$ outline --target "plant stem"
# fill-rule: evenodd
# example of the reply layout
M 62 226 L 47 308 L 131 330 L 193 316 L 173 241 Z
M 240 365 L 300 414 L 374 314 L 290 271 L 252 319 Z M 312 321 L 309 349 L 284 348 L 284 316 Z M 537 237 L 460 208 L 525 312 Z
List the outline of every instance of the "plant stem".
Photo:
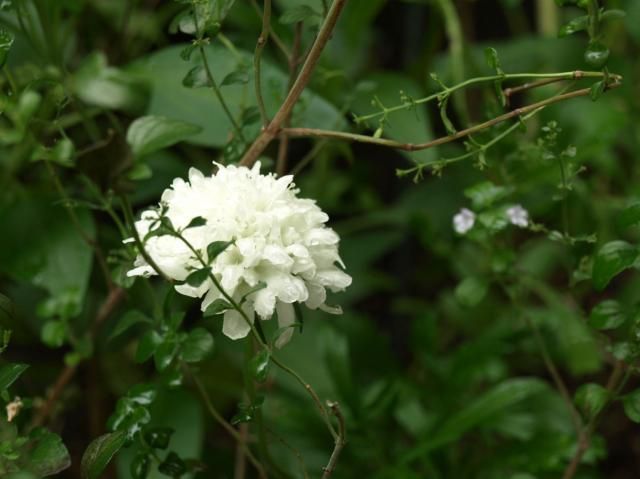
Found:
M 334 0 L 303 66 L 286 98 L 267 127 L 261 133 L 244 155 L 240 164 L 246 166 L 251 166 L 268 145 L 278 134 L 282 125 L 292 110 L 309 81 L 322 52 L 330 38 L 339 17 L 347 1 L 348 0 Z
M 337 131 L 306 128 L 287 128 L 280 131 L 292 137 L 317 137 L 335 139 L 379 145 L 407 151 L 416 151 L 423 150 L 451 142 L 486 129 L 510 119 L 522 116 L 546 106 L 574 98 L 590 95 L 590 88 L 587 88 L 555 96 L 536 103 L 521 107 L 487 121 L 445 137 L 441 137 L 424 143 L 406 143 L 388 139 L 371 137 L 366 135 Z M 614 83 L 607 88 L 616 88 L 620 83 Z
M 254 84 L 256 97 L 262 120 L 263 126 L 266 127 L 269 121 L 264 103 L 264 100 L 262 95 L 261 72 L 261 57 L 266 44 L 269 38 L 271 17 L 271 0 L 264 0 L 264 6 L 262 18 L 262 30 L 258 38 L 254 55 L 254 73 L 255 79 Z
M 335 469 L 337 462 L 346 442 L 346 431 L 344 418 L 340 410 L 338 402 L 331 402 L 327 404 L 331 410 L 333 415 L 337 417 L 339 426 L 338 433 L 335 439 L 335 446 L 328 463 L 323 472 L 322 479 L 328 479 Z
M 271 29 L 270 33 L 270 37 L 273 39 L 274 43 L 278 49 L 282 52 L 283 56 L 289 61 L 291 55 L 287 47 L 284 42 L 276 32 L 275 30 Z M 262 19 L 263 17 L 263 13 L 256 1 L 257 0 L 251 0 L 251 3 L 257 15 Z
M 254 455 L 243 439 L 238 431 L 229 423 L 223 417 L 214 406 L 204 386 L 198 377 L 193 372 L 189 366 L 184 363 L 181 365 L 190 375 L 208 411 L 217 423 L 221 425 L 243 448 L 246 456 L 255 468 L 261 478 L 265 479 L 268 477 L 262 465 Z
M 450 94 L 458 90 L 481 84 L 494 82 L 500 80 L 508 81 L 510 80 L 533 79 L 556 79 L 557 81 L 587 78 L 605 78 L 604 72 L 584 71 L 577 70 L 575 71 L 555 73 L 522 73 L 495 75 L 472 78 L 423 98 L 414 100 L 410 103 L 399 105 L 392 107 L 385 107 L 384 110 L 367 115 L 355 117 L 355 121 L 359 123 L 395 112 L 404 110 L 415 105 L 423 104 L 438 100 L 444 94 Z M 620 81 L 621 77 L 617 75 L 611 75 L 611 78 L 616 81 Z

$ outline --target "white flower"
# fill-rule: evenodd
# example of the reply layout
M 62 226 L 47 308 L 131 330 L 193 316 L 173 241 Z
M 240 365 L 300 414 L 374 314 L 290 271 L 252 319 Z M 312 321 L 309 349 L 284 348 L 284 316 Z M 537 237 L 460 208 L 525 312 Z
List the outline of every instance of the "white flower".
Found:
M 279 348 L 291 339 L 295 317 L 293 303 L 303 303 L 312 310 L 318 308 L 333 313 L 340 313 L 339 308 L 325 305 L 327 288 L 334 292 L 343 291 L 353 280 L 338 265 L 345 267 L 338 253 L 339 236 L 325 225 L 329 218 L 312 200 L 299 198 L 291 176 L 276 178 L 273 174 L 263 175 L 259 173 L 260 163 L 251 168 L 218 165 L 217 174 L 207 177 L 193 167 L 189 172 L 189 182 L 177 177 L 160 198 L 174 229 L 186 228 L 195 217 L 205 218 L 206 224 L 185 229 L 181 235 L 207 259 L 207 246 L 214 241 L 234 241 L 211 263 L 211 271 L 226 292 L 237 302 L 263 282 L 266 286 L 249 294 L 241 307 L 252 322 L 255 313 L 262 319 L 269 319 L 276 311 L 280 328 L 288 327 L 275 343 Z M 182 282 L 193 271 L 203 267 L 181 239 L 168 235 L 150 237 L 145 244 L 146 250 L 162 272 L 175 281 Z M 183 283 L 176 286 L 176 291 L 187 296 L 203 298 L 201 306 L 202 311 L 223 296 L 210 278 L 197 287 Z M 224 315 L 223 333 L 232 339 L 244 338 L 251 328 L 236 310 L 227 310 Z M 159 216 L 157 210 L 146 210 L 136 224 L 139 235 L 144 237 Z M 156 273 L 140 255 L 128 276 L 148 276 Z
M 457 233 L 462 235 L 467 233 L 474 226 L 476 217 L 475 213 L 470 210 L 466 208 L 462 208 L 453 218 L 453 225 L 454 229 Z
M 512 224 L 522 228 L 526 228 L 529 224 L 529 215 L 528 211 L 518 204 L 511 207 L 506 210 L 506 215 L 508 219 Z

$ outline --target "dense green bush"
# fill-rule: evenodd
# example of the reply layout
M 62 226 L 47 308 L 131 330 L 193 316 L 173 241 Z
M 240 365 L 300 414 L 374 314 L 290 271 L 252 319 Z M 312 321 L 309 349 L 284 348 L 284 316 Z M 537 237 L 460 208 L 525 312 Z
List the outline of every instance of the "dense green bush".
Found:
M 633 0 L 0 0 L 0 477 L 637 478 L 640 389 L 639 2 Z M 275 177 L 294 174 L 295 190 Z

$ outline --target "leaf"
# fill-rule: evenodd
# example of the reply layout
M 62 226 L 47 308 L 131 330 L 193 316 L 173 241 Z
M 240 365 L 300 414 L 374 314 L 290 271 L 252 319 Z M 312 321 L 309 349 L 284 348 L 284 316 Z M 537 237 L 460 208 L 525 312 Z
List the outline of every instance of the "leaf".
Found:
M 485 58 L 487 63 L 490 68 L 496 72 L 496 74 L 500 75 L 504 74 L 502 69 L 496 48 L 488 47 L 485 50 Z
M 171 437 L 175 431 L 171 428 L 167 427 L 154 427 L 146 430 L 143 435 L 145 441 L 151 448 L 164 450 L 168 447 Z
M 182 44 L 159 50 L 138 61 L 128 69 L 147 81 L 151 88 L 151 99 L 146 114 L 165 116 L 203 127 L 202 132 L 187 139 L 191 143 L 201 145 L 222 147 L 228 143 L 231 124 L 222 107 L 213 94 L 206 89 L 181 86 L 187 72 L 195 68 L 201 60 L 200 55 L 193 55 L 189 63 L 180 59 L 180 52 L 188 45 Z M 336 107 L 309 89 L 305 89 L 294 111 L 295 121 L 311 128 L 340 129 L 346 124 L 344 117 Z M 267 111 L 271 116 L 277 111 L 287 91 L 289 74 L 263 57 L 262 66 L 263 85 L 270 86 L 265 91 L 264 100 Z M 240 59 L 217 42 L 205 47 L 209 65 L 216 79 L 222 79 L 228 74 L 234 71 L 239 63 L 253 64 L 253 51 L 238 50 Z M 246 91 L 252 91 L 254 80 L 250 74 L 249 84 L 245 85 L 229 85 L 225 87 L 224 97 L 233 116 L 238 119 L 244 109 L 257 106 L 255 95 L 246 95 Z M 257 122 L 246 135 L 251 138 L 259 132 L 260 126 Z
M 307 5 L 302 4 L 286 10 L 281 16 L 279 20 L 280 24 L 290 24 L 312 20 L 318 20 L 322 17 L 320 14 Z
M 169 338 L 163 341 L 157 348 L 154 353 L 154 363 L 158 371 L 163 371 L 169 367 L 173 360 L 176 356 L 178 352 L 178 344 L 173 340 Z
M 623 404 L 625 413 L 629 419 L 636 423 L 640 423 L 640 389 L 637 389 L 631 393 L 626 395 L 623 399 Z
M 470 199 L 474 208 L 478 210 L 483 209 L 504 198 L 511 194 L 512 190 L 511 188 L 496 185 L 489 181 L 484 181 L 464 190 L 464 195 Z
M 270 360 L 270 355 L 269 351 L 263 349 L 256 354 L 250 361 L 248 364 L 249 371 L 253 379 L 259 383 L 263 383 L 267 379 L 269 370 Z
M 189 70 L 185 76 L 182 81 L 182 86 L 189 88 L 201 88 L 210 87 L 211 85 L 206 71 L 202 65 L 197 65 Z
M 208 279 L 211 272 L 210 267 L 206 267 L 195 271 L 189 274 L 185 280 L 186 284 L 196 288 L 200 287 L 204 281 Z
M 219 255 L 227 249 L 234 241 L 214 241 L 207 246 L 207 253 L 208 263 L 211 264 L 216 258 Z
M 620 20 L 625 18 L 627 15 L 625 11 L 617 9 L 610 9 L 606 10 L 600 14 L 600 21 Z
M 145 315 L 141 312 L 137 310 L 129 310 L 121 317 L 113 330 L 110 335 L 108 339 L 113 339 L 136 325 L 141 324 L 152 324 L 152 320 Z
M 27 445 L 28 452 L 25 458 L 21 458 L 23 463 L 22 468 L 26 471 L 36 474 L 38 478 L 55 475 L 68 468 L 71 464 L 71 459 L 67 449 L 58 435 L 44 429 L 40 428 L 30 433 Z
M 155 331 L 151 330 L 146 332 L 139 341 L 135 357 L 136 362 L 140 363 L 144 362 L 150 358 L 155 352 L 158 347 L 162 342 L 162 337 Z
M 29 366 L 26 364 L 13 363 L 15 364 L 6 364 L 0 367 L 0 392 L 10 387 L 26 370 Z
M 247 84 L 250 78 L 248 73 L 245 68 L 241 68 L 232 72 L 225 76 L 220 85 L 221 86 L 240 84 Z
M 12 33 L 0 27 L 0 68 L 3 68 L 5 66 L 8 56 L 10 50 L 12 46 L 14 41 L 14 37 Z
M 640 203 L 636 203 L 627 207 L 620 215 L 618 220 L 619 224 L 622 228 L 626 228 L 640 224 Z
M 214 339 L 210 332 L 203 328 L 194 328 L 189 334 L 184 342 L 182 343 L 181 354 L 183 360 L 189 363 L 193 363 L 201 361 L 213 352 L 214 344 Z
M 606 84 L 604 80 L 603 80 L 596 82 L 591 86 L 590 91 L 590 97 L 592 101 L 597 101 L 602 95 L 605 91 L 606 87 Z
M 72 88 L 76 95 L 83 101 L 88 104 L 109 109 L 122 110 L 133 113 L 143 111 L 148 101 L 148 88 L 141 80 L 116 68 L 108 66 L 106 56 L 102 53 L 94 53 L 86 58 L 80 66 L 73 77 Z
M 589 16 L 585 15 L 583 16 L 577 17 L 561 27 L 558 33 L 558 37 L 564 37 L 580 31 L 586 30 L 588 28 L 589 20 Z
M 147 116 L 136 119 L 130 126 L 127 132 L 127 140 L 135 157 L 140 157 L 156 151 L 173 145 L 202 131 L 201 127 L 184 122 L 159 116 Z
M 458 301 L 463 305 L 469 307 L 473 307 L 480 303 L 485 296 L 488 290 L 488 285 L 486 281 L 481 278 L 475 277 L 467 277 L 455 288 L 455 295 Z
M 12 300 L 0 292 L 0 325 L 3 323 L 7 323 L 13 319 L 15 315 L 15 306 Z
M 194 217 L 184 229 L 203 226 L 207 224 L 207 220 L 204 217 L 200 216 L 196 216 L 198 217 Z
M 204 317 L 208 317 L 217 315 L 222 313 L 228 310 L 233 308 L 233 306 L 223 299 L 219 298 L 219 299 L 215 300 L 212 304 L 207 307 L 203 314 Z
M 174 478 L 181 477 L 187 470 L 185 462 L 174 452 L 170 452 L 166 457 L 164 461 L 158 466 L 158 471 L 167 476 Z
M 592 309 L 589 319 L 589 324 L 596 329 L 605 330 L 615 329 L 623 325 L 627 318 L 625 313 L 618 302 L 614 300 L 604 300 Z
M 598 384 L 592 383 L 588 383 L 580 386 L 575 395 L 575 402 L 578 407 L 587 417 L 591 418 L 597 415 L 604 407 L 608 403 L 609 393 L 606 388 Z
M 133 479 L 147 479 L 149 472 L 151 464 L 151 460 L 148 454 L 143 453 L 133 458 L 135 459 L 131 462 L 130 471 L 131 475 Z
M 592 274 L 592 280 L 595 288 L 600 291 L 604 289 L 614 277 L 623 271 L 632 266 L 638 256 L 638 252 L 637 248 L 624 241 L 612 241 L 601 247 L 595 257 Z
M 41 333 L 41 340 L 48 346 L 54 348 L 61 347 L 65 342 L 67 334 L 67 324 L 61 320 L 52 320 L 46 322 L 43 327 Z
M 123 431 L 118 431 L 100 436 L 91 443 L 83 455 L 81 465 L 81 471 L 82 479 L 99 479 L 113 457 L 125 444 L 127 437 Z

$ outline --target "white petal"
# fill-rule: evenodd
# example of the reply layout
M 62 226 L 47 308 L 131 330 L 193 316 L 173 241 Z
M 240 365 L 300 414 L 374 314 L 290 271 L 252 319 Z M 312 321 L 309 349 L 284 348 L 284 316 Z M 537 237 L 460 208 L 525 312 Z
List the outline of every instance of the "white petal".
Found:
M 326 300 L 326 291 L 324 287 L 316 283 L 307 282 L 307 288 L 309 292 L 309 297 L 305 303 L 306 306 L 311 309 L 316 309 L 323 304 Z
M 265 288 L 258 291 L 253 295 L 254 307 L 257 314 L 263 319 L 267 319 L 271 317 L 274 311 L 276 303 L 276 297 L 273 291 L 269 288 Z
M 316 275 L 315 279 L 322 285 L 329 288 L 332 292 L 342 291 L 352 283 L 352 277 L 337 268 L 320 271 Z
M 235 310 L 229 310 L 224 313 L 223 327 L 222 332 L 228 337 L 233 340 L 241 339 L 247 336 L 251 330 L 250 326 L 242 316 L 242 315 Z M 253 310 L 250 314 L 246 314 L 253 323 Z M 247 313 L 246 309 L 244 306 L 243 309 Z

